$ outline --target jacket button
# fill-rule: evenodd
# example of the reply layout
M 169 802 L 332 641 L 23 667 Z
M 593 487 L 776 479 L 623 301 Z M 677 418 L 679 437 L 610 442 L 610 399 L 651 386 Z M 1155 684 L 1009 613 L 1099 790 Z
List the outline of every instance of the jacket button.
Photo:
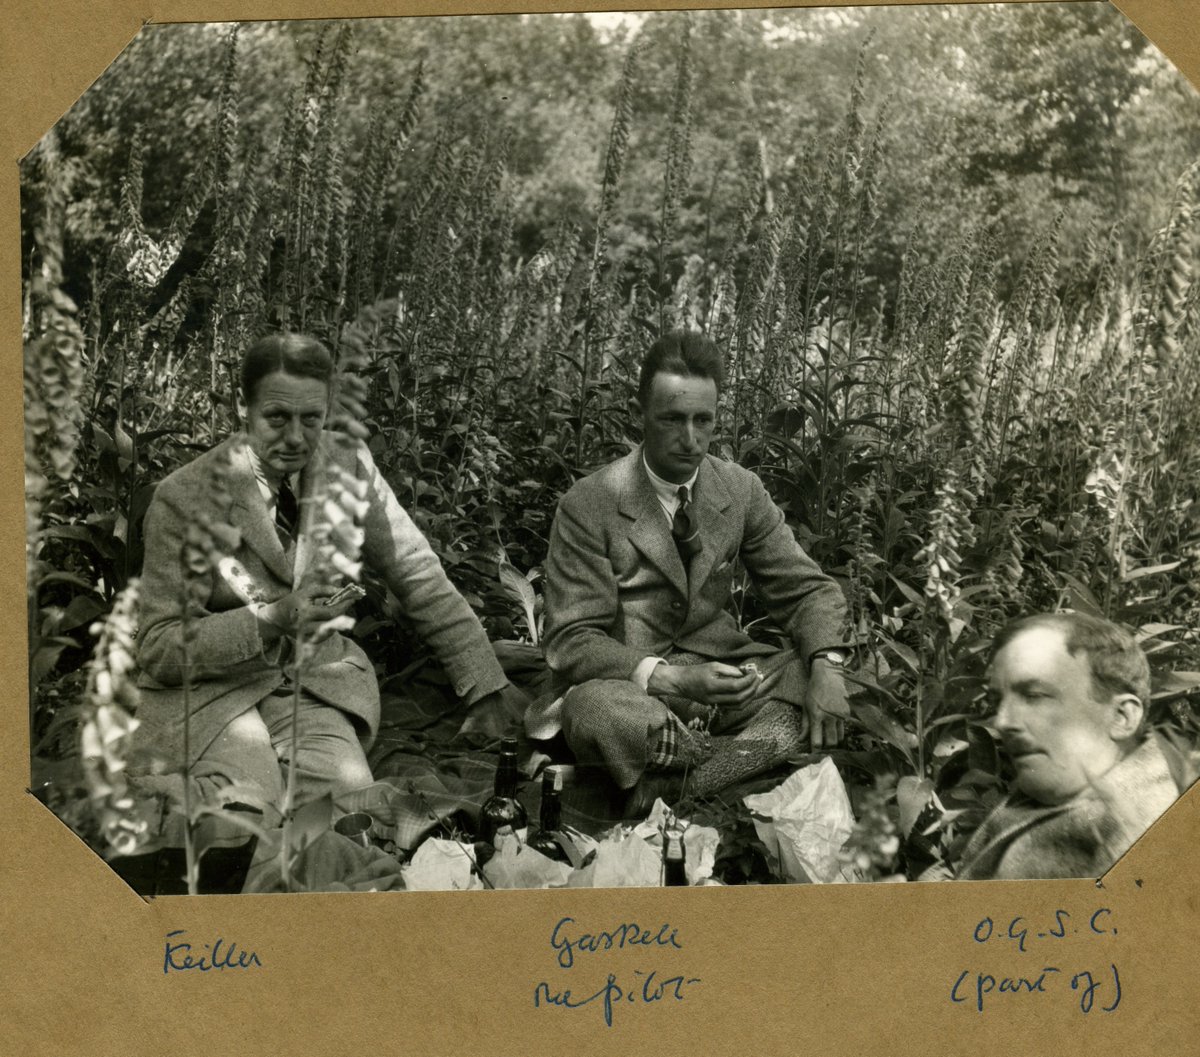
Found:
M 679 601 L 675 601 L 671 603 L 671 609 L 678 610 L 682 608 L 682 603 L 678 602 Z

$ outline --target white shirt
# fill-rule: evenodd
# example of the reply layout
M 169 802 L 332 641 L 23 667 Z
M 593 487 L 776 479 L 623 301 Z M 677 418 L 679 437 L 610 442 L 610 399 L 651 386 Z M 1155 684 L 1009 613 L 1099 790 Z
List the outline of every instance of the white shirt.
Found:
M 251 446 L 247 444 L 246 449 L 249 456 L 251 466 L 268 511 L 270 521 L 275 522 L 279 480 L 273 480 L 267 475 L 266 468 Z M 290 477 L 289 483 L 292 487 L 294 493 L 296 493 L 296 474 L 290 475 L 281 475 Z
M 692 498 L 692 491 L 698 475 L 698 468 L 687 481 L 680 483 L 670 482 L 660 477 L 649 467 L 643 451 L 642 461 L 644 467 L 669 523 L 673 523 L 674 517 L 679 505 L 678 491 L 680 487 L 686 488 L 689 502 Z
M 641 460 L 669 524 L 673 523 L 674 517 L 679 505 L 678 491 L 680 487 L 686 488 L 689 502 L 692 498 L 692 491 L 698 475 L 698 468 L 687 481 L 680 483 L 670 482 L 655 474 L 646 461 L 644 451 Z M 632 681 L 642 690 L 646 692 L 651 674 L 659 664 L 665 663 L 665 659 L 655 656 L 648 656 L 638 663 L 631 677 Z

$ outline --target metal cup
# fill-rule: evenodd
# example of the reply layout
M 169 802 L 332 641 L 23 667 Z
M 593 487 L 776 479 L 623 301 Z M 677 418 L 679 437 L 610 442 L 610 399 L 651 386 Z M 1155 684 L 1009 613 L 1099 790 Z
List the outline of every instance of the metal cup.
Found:
M 372 847 L 371 834 L 373 819 L 368 813 L 358 812 L 343 816 L 336 821 L 333 828 L 338 833 L 346 837 L 363 848 L 368 848 Z

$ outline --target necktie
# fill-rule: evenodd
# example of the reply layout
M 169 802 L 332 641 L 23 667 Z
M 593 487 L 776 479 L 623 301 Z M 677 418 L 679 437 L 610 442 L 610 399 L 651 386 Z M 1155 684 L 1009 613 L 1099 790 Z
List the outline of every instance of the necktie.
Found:
M 682 561 L 686 570 L 691 558 L 702 551 L 702 543 L 698 531 L 691 518 L 688 490 L 685 486 L 680 486 L 677 492 L 679 502 L 672 521 L 671 530 Z
M 287 474 L 280 481 L 276 499 L 276 511 L 275 516 L 276 526 L 282 533 L 286 533 L 289 537 L 293 535 L 298 521 L 299 507 L 297 498 L 289 482 Z

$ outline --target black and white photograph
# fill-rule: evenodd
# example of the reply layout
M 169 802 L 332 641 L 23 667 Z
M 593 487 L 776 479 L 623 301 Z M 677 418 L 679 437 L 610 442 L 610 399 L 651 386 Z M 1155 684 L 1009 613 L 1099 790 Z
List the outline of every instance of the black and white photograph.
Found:
M 1096 2 L 500 15 L 148 25 L 20 163 L 29 709 L 32 793 L 139 895 L 767 885 L 1101 878 L 1200 776 L 1200 93 L 1114 5 Z

